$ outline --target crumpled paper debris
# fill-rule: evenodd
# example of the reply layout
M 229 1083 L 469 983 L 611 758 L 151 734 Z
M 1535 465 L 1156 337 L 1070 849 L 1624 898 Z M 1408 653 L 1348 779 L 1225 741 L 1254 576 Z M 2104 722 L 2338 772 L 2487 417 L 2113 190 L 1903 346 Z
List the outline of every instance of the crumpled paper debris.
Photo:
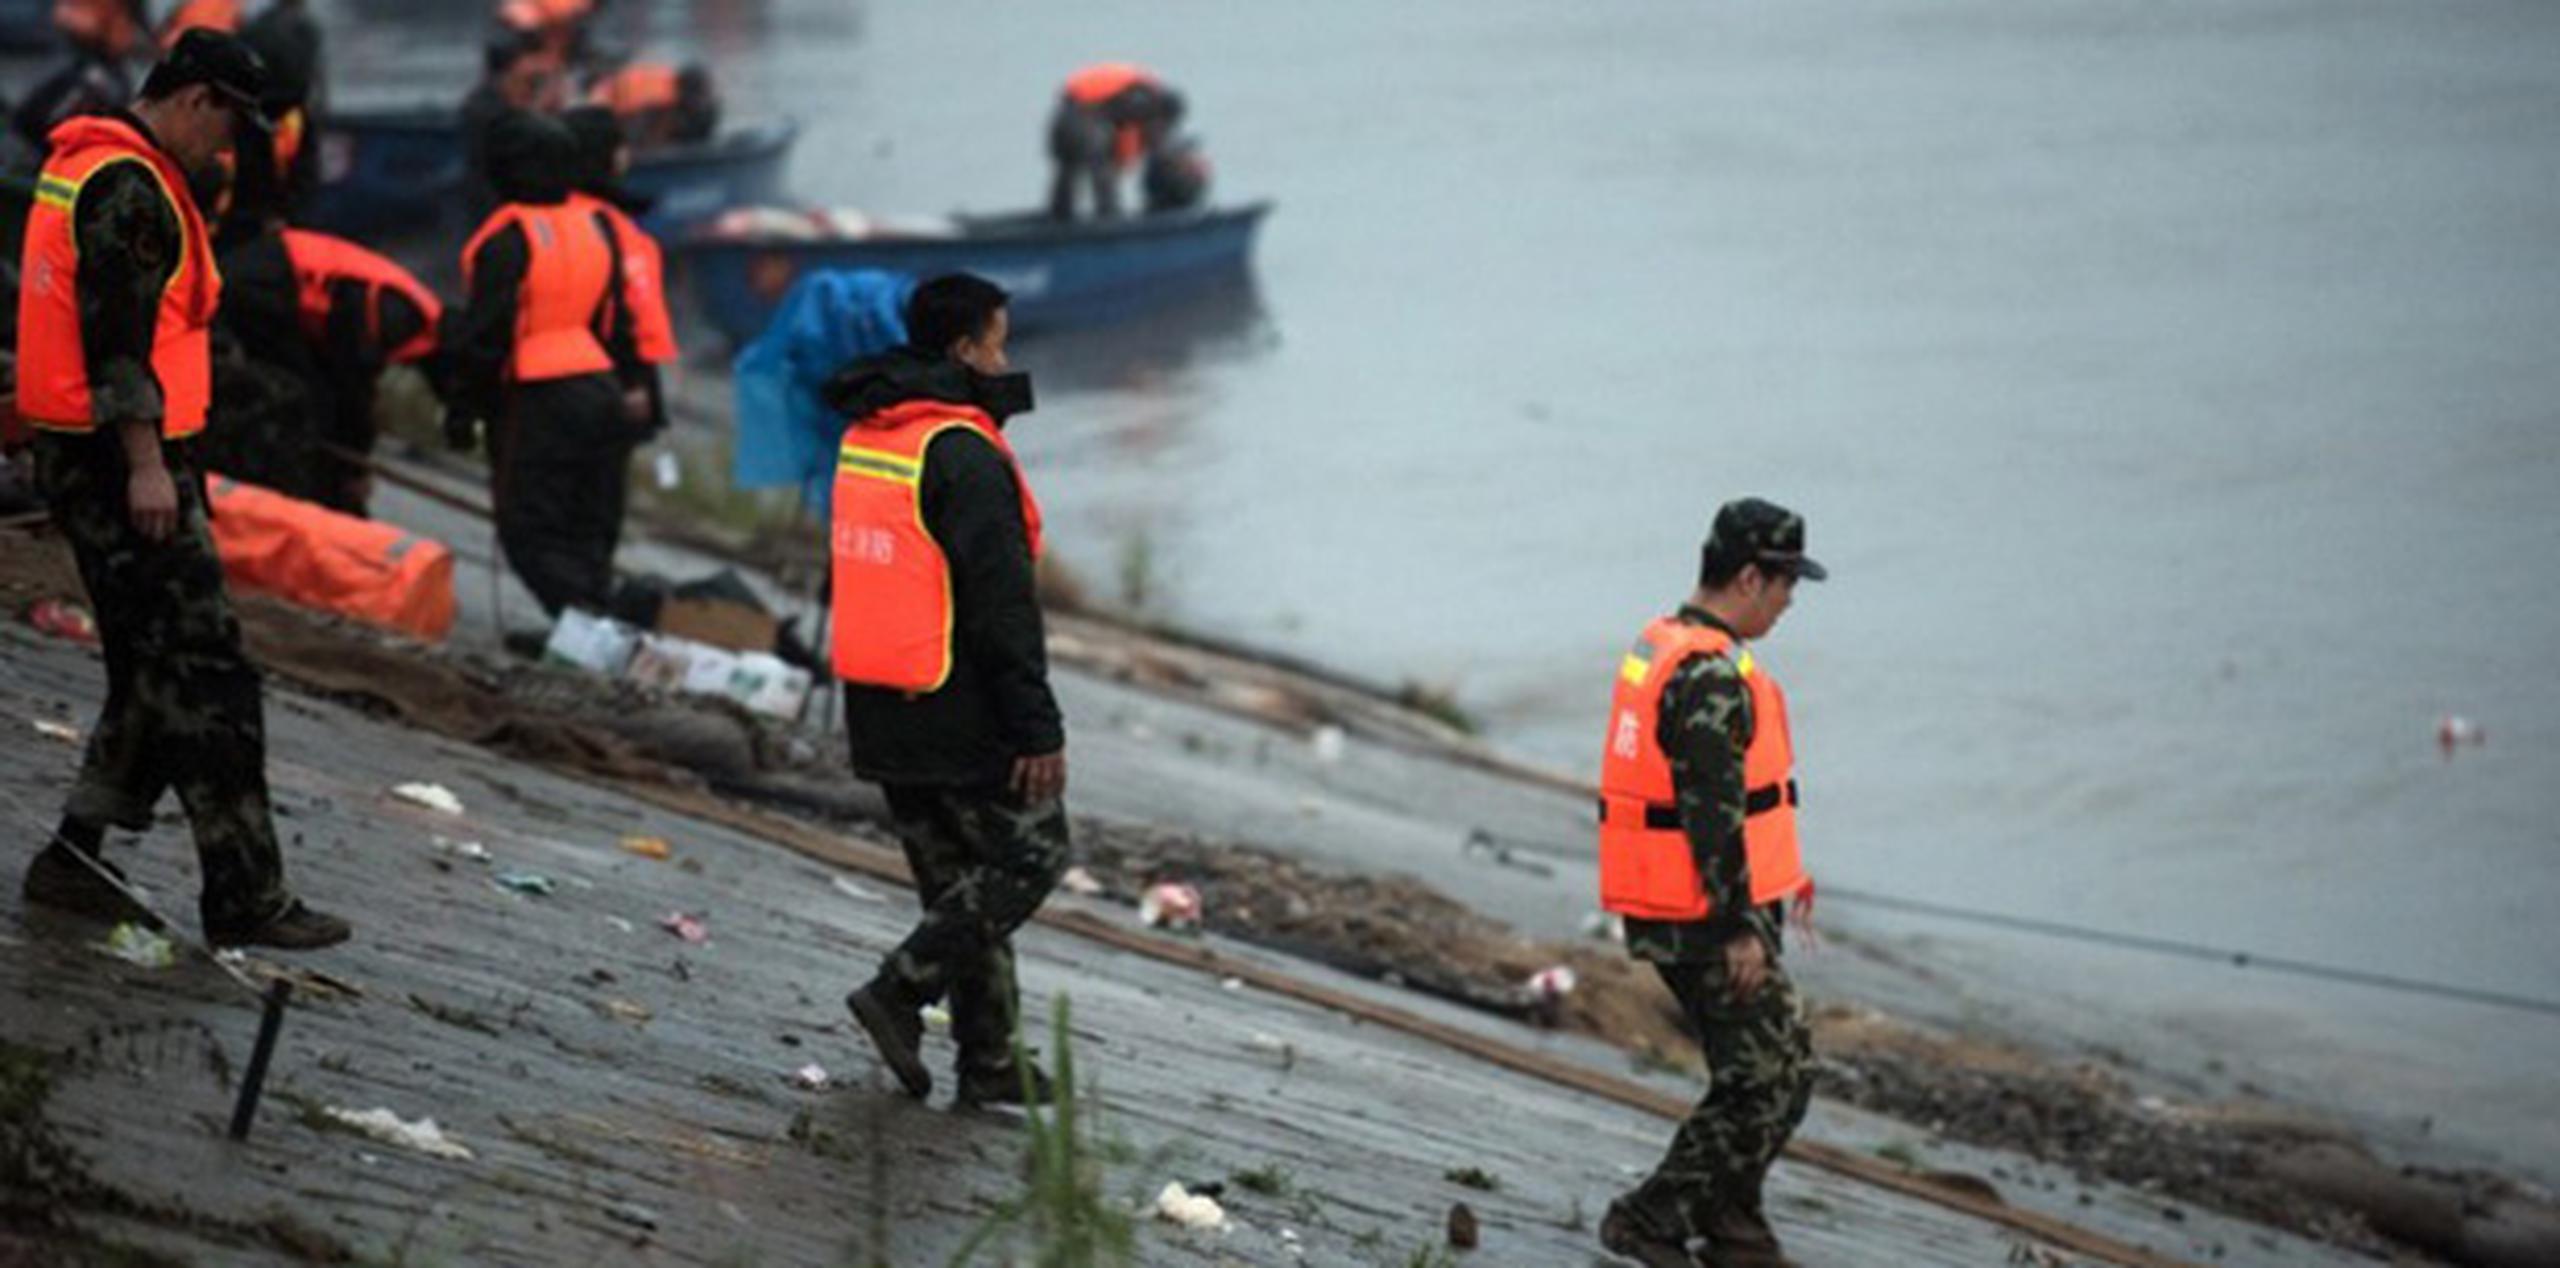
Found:
M 398 784 L 389 791 L 394 798 L 447 814 L 459 816 L 465 813 L 463 805 L 454 793 L 440 784 L 420 782 Z
M 150 969 L 164 969 L 172 966 L 177 959 L 174 944 L 166 937 L 133 922 L 123 922 L 115 926 L 107 938 L 95 947 L 102 952 L 131 964 Z
M 414 1123 L 404 1121 L 388 1108 L 358 1111 L 332 1106 L 322 1111 L 328 1118 L 373 1139 L 437 1157 L 459 1160 L 471 1160 L 476 1156 L 468 1148 L 446 1136 L 432 1118 L 422 1118 Z
M 1180 1182 L 1168 1182 L 1156 1197 L 1153 1210 L 1157 1219 L 1191 1229 L 1206 1231 L 1221 1231 L 1227 1226 L 1227 1217 L 1221 1205 L 1213 1198 L 1190 1194 Z

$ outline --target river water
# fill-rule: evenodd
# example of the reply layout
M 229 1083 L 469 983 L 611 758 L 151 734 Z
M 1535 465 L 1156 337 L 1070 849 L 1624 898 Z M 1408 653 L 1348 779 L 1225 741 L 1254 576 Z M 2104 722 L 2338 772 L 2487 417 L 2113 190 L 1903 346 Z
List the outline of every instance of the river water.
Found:
M 2560 998 L 2560 288 L 2560 5 L 2342 0 L 1692 4 L 1653 3 L 886 4 L 778 0 L 766 5 L 622 7 L 626 37 L 711 58 L 737 116 L 795 115 L 807 125 L 791 177 L 806 200 L 894 213 L 1028 204 L 1041 193 L 1043 112 L 1063 73 L 1097 57 L 1146 60 L 1186 89 L 1228 198 L 1276 198 L 1253 293 L 1123 334 L 1023 350 L 1048 387 L 1021 436 L 1066 560 L 1103 595 L 1140 596 L 1160 616 L 1392 680 L 1447 686 L 1506 748 L 1587 771 L 1615 656 L 1640 622 L 1684 593 L 1698 537 L 1721 499 L 1756 492 L 1807 512 L 1813 552 L 1832 566 L 1761 653 L 1792 690 L 1816 868 L 1838 885 L 2504 991 Z M 2560 1155 L 2549 1069 L 2560 1020 L 2112 960 L 2073 973 L 2113 1008 L 2181 1016 L 2201 1053 L 2253 1042 L 2301 1051 L 2303 1080 L 2355 1079 L 2411 1117 L 2448 1113 L 2537 1164 Z M 475 55 L 453 20 L 339 7 L 338 90 L 348 100 L 451 92 Z M 2433 740 L 2440 714 L 2476 718 L 2488 742 L 2444 759 Z M 2051 961 L 2012 954 L 1983 962 L 2030 985 Z

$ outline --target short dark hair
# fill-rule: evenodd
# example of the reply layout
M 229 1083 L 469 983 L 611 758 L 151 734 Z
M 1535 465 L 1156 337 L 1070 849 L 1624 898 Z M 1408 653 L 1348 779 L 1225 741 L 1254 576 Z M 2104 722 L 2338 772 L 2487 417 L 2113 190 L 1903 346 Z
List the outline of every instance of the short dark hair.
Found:
M 934 357 L 947 356 L 953 343 L 984 333 L 997 312 L 1005 308 L 1010 296 L 996 284 L 972 274 L 954 273 L 934 277 L 918 285 L 904 307 L 908 346 Z

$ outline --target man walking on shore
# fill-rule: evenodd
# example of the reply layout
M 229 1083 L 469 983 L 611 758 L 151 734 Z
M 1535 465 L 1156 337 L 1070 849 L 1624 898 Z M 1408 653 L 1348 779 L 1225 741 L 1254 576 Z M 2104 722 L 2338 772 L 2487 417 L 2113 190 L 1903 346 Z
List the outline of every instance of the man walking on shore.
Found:
M 1804 551 L 1804 519 L 1771 503 L 1747 497 L 1721 507 L 1702 550 L 1698 586 L 1677 614 L 1652 621 L 1620 666 L 1603 760 L 1599 857 L 1602 906 L 1624 917 L 1629 954 L 1654 964 L 1698 1037 L 1711 1083 L 1651 1176 L 1611 1205 L 1598 1230 L 1604 1247 L 1652 1268 L 1788 1264 L 1762 1209 L 1766 1172 L 1806 1112 L 1812 1075 L 1810 1040 L 1792 985 L 1778 962 L 1784 901 L 1808 905 L 1812 889 L 1796 841 L 1796 789 L 1784 696 L 1742 643 L 1767 635 L 1790 605 L 1797 582 L 1827 575 Z M 1694 1237 L 1706 1243 L 1695 1259 L 1687 1246 Z
M 263 68 L 247 47 L 228 35 L 190 30 L 150 74 L 130 112 L 74 116 L 55 127 L 24 237 L 18 335 L 19 409 L 38 431 L 36 464 L 53 520 L 69 543 L 97 616 L 109 688 L 60 825 L 23 880 L 27 901 L 107 919 L 157 923 L 112 879 L 116 871 L 99 856 L 106 826 L 147 831 L 160 796 L 174 785 L 192 826 L 200 862 L 202 931 L 213 946 L 323 947 L 348 938 L 347 923 L 304 906 L 285 886 L 267 788 L 260 677 L 245 656 L 208 529 L 196 441 L 210 405 L 210 328 L 221 290 L 209 231 L 189 188 L 230 146 L 234 126 L 258 127 Z
M 1041 905 L 1066 864 L 1064 725 L 1048 682 L 1042 616 L 1034 594 L 1033 564 L 1041 548 L 1040 514 L 1002 430 L 1008 418 L 1031 408 L 1028 376 L 1008 371 L 1006 293 L 974 275 L 946 275 L 920 284 L 906 307 L 907 344 L 847 368 L 826 387 L 828 402 L 852 421 L 841 443 L 832 507 L 832 660 L 844 687 L 852 767 L 883 787 L 925 911 L 918 925 L 846 1004 L 910 1096 L 927 1096 L 932 1080 L 920 1056 L 921 1008 L 949 995 L 962 1103 L 987 1104 L 1049 1099 L 1048 1080 L 1012 1060 L 1018 1006 L 1009 936 Z

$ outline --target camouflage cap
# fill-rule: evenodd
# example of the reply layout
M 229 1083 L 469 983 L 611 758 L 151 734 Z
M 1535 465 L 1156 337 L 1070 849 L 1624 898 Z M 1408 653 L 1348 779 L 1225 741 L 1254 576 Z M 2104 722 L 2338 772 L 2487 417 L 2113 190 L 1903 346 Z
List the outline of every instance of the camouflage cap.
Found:
M 1828 577 L 1826 568 L 1805 555 L 1805 521 L 1801 515 L 1760 498 L 1746 497 L 1726 503 L 1717 514 L 1702 553 L 1708 558 L 1760 564 L 1765 569 L 1788 573 L 1802 580 L 1820 581 Z

